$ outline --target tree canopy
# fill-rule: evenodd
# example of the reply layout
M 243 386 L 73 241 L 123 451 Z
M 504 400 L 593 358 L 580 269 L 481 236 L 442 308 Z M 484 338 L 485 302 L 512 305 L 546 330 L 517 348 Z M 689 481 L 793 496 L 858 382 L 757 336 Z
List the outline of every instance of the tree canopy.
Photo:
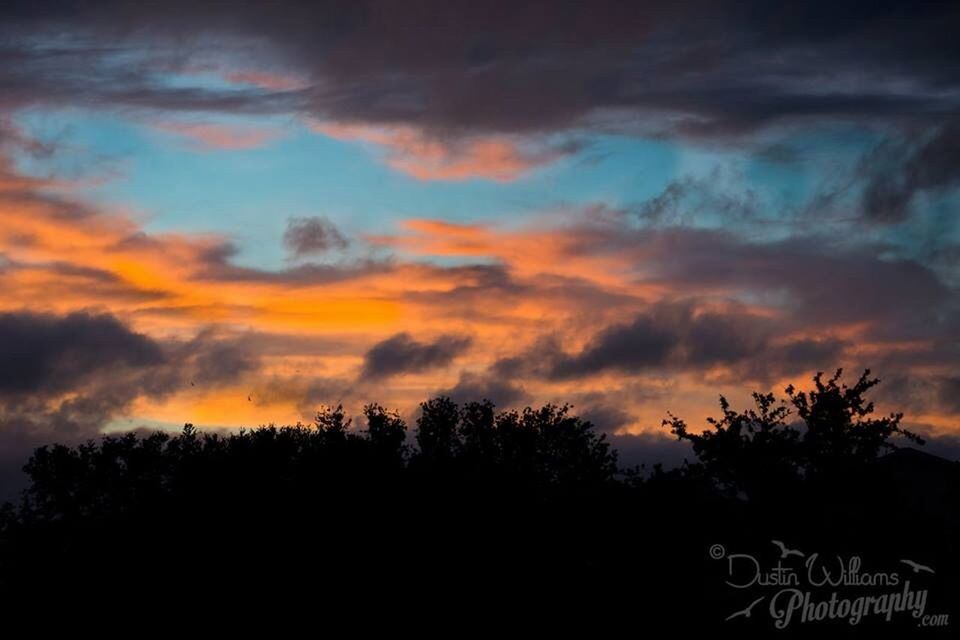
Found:
M 867 372 L 849 386 L 838 371 L 828 380 L 818 373 L 811 390 L 753 394 L 754 407 L 738 412 L 721 396 L 721 414 L 697 434 L 675 415 L 663 422 L 671 434 L 691 444 L 694 459 L 679 468 L 641 473 L 620 467 L 608 439 L 564 404 L 499 412 L 489 400 L 459 404 L 444 396 L 423 402 L 411 430 L 401 415 L 375 403 L 363 407 L 362 425 L 354 425 L 341 406 L 322 407 L 310 425 L 268 426 L 231 433 L 205 433 L 188 424 L 178 433 L 112 435 L 76 446 L 53 445 L 37 449 L 25 467 L 31 483 L 18 504 L 6 504 L 0 514 L 0 596 L 15 604 L 108 597 L 119 602 L 166 597 L 186 587 L 212 597 L 239 597 L 264 588 L 309 593 L 327 611 L 344 613 L 344 593 L 367 595 L 349 602 L 360 610 L 405 607 L 385 594 L 406 592 L 416 582 L 420 613 L 466 609 L 489 614 L 508 603 L 524 603 L 526 616 L 537 610 L 592 620 L 604 606 L 636 606 L 636 601 L 690 629 L 730 608 L 728 601 L 688 577 L 705 575 L 711 543 L 733 540 L 768 546 L 771 537 L 818 549 L 861 547 L 863 552 L 884 553 L 889 539 L 911 548 L 936 549 L 941 567 L 959 563 L 954 541 L 960 532 L 960 474 L 947 462 L 937 490 L 918 501 L 901 464 L 878 464 L 884 453 L 921 440 L 901 426 L 901 413 L 877 417 L 867 395 L 879 382 Z M 689 617 L 690 597 L 707 613 Z

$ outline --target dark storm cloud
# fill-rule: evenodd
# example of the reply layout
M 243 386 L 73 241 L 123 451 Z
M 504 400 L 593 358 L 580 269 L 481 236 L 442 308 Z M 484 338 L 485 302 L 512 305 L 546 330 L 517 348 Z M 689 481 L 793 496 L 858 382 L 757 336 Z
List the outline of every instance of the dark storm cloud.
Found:
M 888 406 L 894 407 L 905 414 L 906 420 L 911 421 L 925 414 L 935 414 L 953 416 L 960 416 L 960 378 L 948 369 L 946 373 L 925 372 L 922 368 L 914 371 L 883 361 L 877 369 L 880 373 L 881 383 L 878 389 L 878 397 Z M 921 430 L 926 433 L 942 430 L 925 424 Z M 949 364 L 957 362 L 955 353 Z
M 718 364 L 731 365 L 744 362 L 763 353 L 770 348 L 770 339 L 777 329 L 777 324 L 766 318 L 751 314 L 736 307 L 720 312 L 711 311 L 696 313 L 693 304 L 675 303 L 660 303 L 637 315 L 630 322 L 613 324 L 597 332 L 578 353 L 568 353 L 564 348 L 562 339 L 556 335 L 543 336 L 532 345 L 515 356 L 502 358 L 491 365 L 491 373 L 506 379 L 530 376 L 552 379 L 580 378 L 611 370 L 631 374 L 654 370 L 696 368 Z
M 767 345 L 760 354 L 735 366 L 733 375 L 742 379 L 765 381 L 778 379 L 788 376 L 794 376 L 818 370 L 824 370 L 840 362 L 848 342 L 830 336 L 819 339 L 798 339 L 779 344 Z
M 952 376 L 954 377 L 943 377 L 940 381 L 938 393 L 940 404 L 954 414 L 960 414 L 960 377 Z
M 579 411 L 581 417 L 590 422 L 601 432 L 606 433 L 612 433 L 622 427 L 629 425 L 633 419 L 631 414 L 616 406 L 603 404 L 596 404 L 591 406 L 587 406 Z
M 469 337 L 448 335 L 439 337 L 431 342 L 418 342 L 405 332 L 395 335 L 373 346 L 365 355 L 361 378 L 369 380 L 389 377 L 397 374 L 422 372 L 431 368 L 446 366 L 469 347 L 472 341 Z
M 236 339 L 217 339 L 214 332 L 207 330 L 177 349 L 181 363 L 190 363 L 189 371 L 194 380 L 205 385 L 216 385 L 236 380 L 245 373 L 256 370 L 259 366 L 259 355 L 255 352 L 250 340 L 243 337 Z
M 0 313 L 0 360 L 4 365 L 0 375 L 0 458 L 23 460 L 32 448 L 55 441 L 75 442 L 96 436 L 109 421 L 124 412 L 139 398 L 161 399 L 187 387 L 210 388 L 232 383 L 259 367 L 259 359 L 247 336 L 222 335 L 209 328 L 189 340 L 157 340 L 133 331 L 113 316 L 106 314 L 75 313 L 59 316 L 26 312 Z
M 163 73 L 184 65 L 187 59 L 171 64 L 168 56 L 177 49 L 174 41 L 144 41 L 137 38 L 144 33 L 141 29 L 116 33 L 116 44 L 111 47 L 89 45 L 90 39 L 104 38 L 115 29 L 106 23 L 91 24 L 78 20 L 59 35 L 59 40 L 70 44 L 66 46 L 50 45 L 46 39 L 57 40 L 58 35 L 50 31 L 58 22 L 31 21 L 21 27 L 15 20 L 1 20 L 3 24 L 0 48 L 0 78 L 4 91 L 0 96 L 0 109 L 10 110 L 37 105 L 78 105 L 172 111 L 248 113 L 252 114 L 286 112 L 304 108 L 309 104 L 292 92 L 281 93 L 249 88 L 214 88 L 174 86 L 165 80 Z M 33 33 L 22 29 L 37 29 Z
M 521 386 L 508 380 L 492 375 L 488 372 L 482 374 L 462 372 L 455 387 L 441 391 L 435 395 L 445 396 L 460 404 L 476 401 L 488 400 L 492 402 L 499 408 L 507 408 L 529 401 L 530 397 Z
M 724 231 L 676 227 L 664 229 L 584 231 L 578 234 L 570 252 L 621 254 L 634 257 L 645 269 L 644 281 L 669 285 L 674 292 L 696 293 L 722 290 L 746 292 L 773 300 L 789 314 L 794 327 L 829 327 L 840 323 L 865 322 L 871 326 L 869 337 L 877 339 L 938 338 L 957 330 L 957 292 L 929 267 L 913 259 L 888 257 L 886 246 L 857 245 L 844 239 L 819 235 L 796 236 L 777 241 L 755 242 Z
M 436 277 L 454 282 L 452 287 L 439 290 L 415 290 L 404 293 L 404 300 L 430 306 L 433 313 L 460 319 L 483 320 L 490 322 L 515 322 L 511 313 L 516 306 L 534 299 L 563 308 L 575 305 L 585 309 L 599 309 L 610 310 L 636 302 L 635 298 L 627 294 L 612 291 L 588 279 L 545 273 L 530 275 L 520 274 L 504 264 L 455 266 L 436 266 L 423 263 L 412 267 L 427 278 Z
M 647 313 L 641 314 L 630 323 L 611 326 L 598 333 L 579 354 L 559 356 L 551 371 L 552 376 L 559 378 L 584 376 L 606 370 L 635 372 L 662 367 L 697 367 L 723 363 L 729 364 L 743 360 L 758 353 L 764 348 L 773 328 L 769 321 L 761 317 L 735 310 L 724 313 L 709 312 L 694 314 L 692 307 L 684 305 L 660 304 Z
M 630 372 L 666 365 L 669 357 L 679 342 L 680 336 L 670 327 L 664 325 L 651 316 L 640 316 L 629 324 L 609 327 L 596 336 L 586 348 L 578 354 L 562 357 L 552 370 L 551 375 L 559 378 L 589 375 L 609 369 L 613 369 Z
M 378 123 L 405 123 L 445 132 L 545 132 L 578 126 L 607 112 L 623 110 L 663 117 L 658 128 L 713 135 L 741 132 L 786 119 L 849 118 L 894 121 L 934 118 L 956 107 L 959 12 L 953 3 L 821 1 L 774 7 L 758 2 L 506 2 L 430 1 L 411 4 L 385 1 L 236 3 L 227 12 L 215 4 L 191 2 L 145 3 L 116 0 L 102 3 L 71 2 L 2 4 L 5 44 L 0 51 L 4 102 L 10 105 L 39 101 L 92 102 L 152 108 L 233 111 L 294 111 L 331 119 Z M 187 61 L 191 52 L 231 48 L 249 50 L 312 79 L 312 87 L 286 92 L 187 88 L 165 84 L 157 76 L 157 57 L 174 67 Z
M 21 393 L 54 393 L 70 389 L 86 376 L 118 366 L 136 368 L 159 365 L 165 360 L 162 351 L 155 342 L 143 335 L 132 332 L 112 316 L 75 313 L 62 317 L 29 313 L 0 313 L 0 361 L 4 362 L 0 374 L 0 394 Z
M 332 222 L 322 217 L 311 217 L 307 218 L 291 218 L 288 222 L 283 238 L 284 245 L 290 250 L 295 257 L 301 257 L 313 254 L 320 254 L 335 250 L 342 250 L 347 247 L 348 241 Z
M 902 222 L 909 216 L 911 204 L 915 196 L 923 192 L 935 192 L 954 187 L 960 182 L 960 120 L 955 118 L 917 144 L 905 141 L 887 141 L 865 158 L 861 171 L 865 181 L 862 198 L 863 213 L 866 219 L 872 222 L 883 224 Z
M 484 264 L 443 266 L 431 265 L 425 263 L 416 266 L 425 276 L 450 278 L 455 284 L 451 288 L 439 291 L 413 291 L 406 294 L 407 299 L 414 302 L 436 305 L 438 313 L 467 313 L 475 317 L 483 317 L 493 313 L 497 313 L 499 309 L 491 309 L 489 304 L 490 296 L 497 296 L 504 306 L 531 293 L 532 287 L 528 284 L 519 282 L 507 266 L 500 264 Z
M 748 313 L 735 307 L 722 311 L 695 312 L 691 304 L 661 303 L 635 317 L 632 322 L 612 325 L 597 332 L 579 352 L 568 353 L 558 335 L 544 336 L 516 355 L 502 358 L 491 365 L 489 374 L 500 380 L 520 379 L 527 377 L 550 379 L 576 379 L 607 371 L 614 371 L 630 375 L 644 372 L 698 370 L 715 365 L 724 365 L 735 379 L 765 382 L 789 375 L 795 375 L 832 366 L 838 362 L 849 344 L 828 334 L 821 338 L 784 339 L 778 336 L 788 326 L 784 322 Z M 585 396 L 576 401 L 605 415 L 606 400 Z M 634 398 L 649 391 L 635 390 L 631 393 Z

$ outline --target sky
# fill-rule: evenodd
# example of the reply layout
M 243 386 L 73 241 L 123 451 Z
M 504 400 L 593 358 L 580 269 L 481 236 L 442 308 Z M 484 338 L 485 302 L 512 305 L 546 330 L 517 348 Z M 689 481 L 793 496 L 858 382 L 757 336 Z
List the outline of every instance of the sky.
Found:
M 960 6 L 935 2 L 804 2 L 781 6 L 752 2 L 386 2 L 62 2 L 0 4 L 0 467 L 15 470 L 34 446 L 132 429 L 175 429 L 188 422 L 210 429 L 309 422 L 320 406 L 342 403 L 353 416 L 375 400 L 414 420 L 419 401 L 442 393 L 460 401 L 489 398 L 505 409 L 546 402 L 569 403 L 624 449 L 671 455 L 660 423 L 671 412 L 700 425 L 722 394 L 744 407 L 750 392 L 808 386 L 815 371 L 871 369 L 879 378 L 877 409 L 904 412 L 906 426 L 953 447 L 960 424 L 960 228 Z

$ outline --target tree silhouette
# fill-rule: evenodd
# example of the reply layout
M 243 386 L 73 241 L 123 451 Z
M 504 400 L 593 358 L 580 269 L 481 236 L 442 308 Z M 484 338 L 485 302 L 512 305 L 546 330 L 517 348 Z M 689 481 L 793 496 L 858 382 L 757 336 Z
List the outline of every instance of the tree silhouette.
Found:
M 866 373 L 852 386 L 843 385 L 839 371 L 826 381 L 818 374 L 809 393 L 787 388 L 785 398 L 754 393 L 754 408 L 737 412 L 721 397 L 722 415 L 697 434 L 675 415 L 664 422 L 676 437 L 691 444 L 697 461 L 669 471 L 657 466 L 650 474 L 624 473 L 608 440 L 563 404 L 499 412 L 489 400 L 460 405 L 443 396 L 423 402 L 412 435 L 400 414 L 375 403 L 363 407 L 363 425 L 353 425 L 341 405 L 320 408 L 312 425 L 268 426 L 226 434 L 201 432 L 188 423 L 179 434 L 109 436 L 74 447 L 54 445 L 37 449 L 26 466 L 31 483 L 18 504 L 0 508 L 0 599 L 21 613 L 38 603 L 162 602 L 187 589 L 213 602 L 263 601 L 267 594 L 306 594 L 323 619 L 356 622 L 372 615 L 395 624 L 410 618 L 422 623 L 454 615 L 460 620 L 536 621 L 536 625 L 585 622 L 594 633 L 619 610 L 668 621 L 679 631 L 709 630 L 744 605 L 708 580 L 718 565 L 705 552 L 714 542 L 736 543 L 754 551 L 777 539 L 804 550 L 854 550 L 872 558 L 894 553 L 936 564 L 937 604 L 960 602 L 951 571 L 960 568 L 960 477 L 955 464 L 935 458 L 881 456 L 897 446 L 896 438 L 918 439 L 900 426 L 901 414 L 877 417 L 865 396 L 878 383 Z
M 720 397 L 721 419 L 707 418 L 711 428 L 698 434 L 691 432 L 684 420 L 672 415 L 662 423 L 679 439 L 690 441 L 704 473 L 729 494 L 766 501 L 796 489 L 801 480 L 827 482 L 860 472 L 865 464 L 876 460 L 881 453 L 896 449 L 895 435 L 922 445 L 922 439 L 900 426 L 902 414 L 898 413 L 878 418 L 872 417 L 874 406 L 864 395 L 880 382 L 866 370 L 852 387 L 841 382 L 842 370 L 838 369 L 825 383 L 821 372 L 814 376 L 814 391 L 797 391 L 791 384 L 785 391 L 787 397 L 778 401 L 774 394 L 753 393 L 755 408 L 740 412 L 733 410 L 725 397 Z M 800 423 L 786 422 L 795 413 Z
M 815 389 L 809 392 L 797 391 L 790 385 L 786 391 L 794 408 L 806 427 L 803 439 L 803 456 L 809 473 L 835 473 L 851 463 L 874 461 L 881 453 L 897 449 L 898 445 L 891 438 L 897 435 L 921 445 L 924 441 L 913 433 L 901 427 L 902 413 L 894 413 L 878 418 L 871 417 L 874 411 L 874 403 L 866 400 L 865 393 L 881 382 L 876 378 L 870 378 L 870 370 L 865 370 L 853 386 L 840 383 L 843 369 L 838 369 L 828 381 L 823 383 L 823 374 L 818 372 L 814 378 Z

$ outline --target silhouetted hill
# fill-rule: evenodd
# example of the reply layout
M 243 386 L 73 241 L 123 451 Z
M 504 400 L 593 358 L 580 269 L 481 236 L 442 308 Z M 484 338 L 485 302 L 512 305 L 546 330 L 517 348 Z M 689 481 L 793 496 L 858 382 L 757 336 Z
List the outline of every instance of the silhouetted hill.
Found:
M 960 499 L 960 463 L 942 458 L 914 448 L 902 448 L 885 455 L 877 461 L 877 466 L 890 480 L 889 485 L 894 488 L 890 499 L 897 503 L 902 512 L 921 511 L 927 519 L 948 519 L 954 526 L 958 523 Z

